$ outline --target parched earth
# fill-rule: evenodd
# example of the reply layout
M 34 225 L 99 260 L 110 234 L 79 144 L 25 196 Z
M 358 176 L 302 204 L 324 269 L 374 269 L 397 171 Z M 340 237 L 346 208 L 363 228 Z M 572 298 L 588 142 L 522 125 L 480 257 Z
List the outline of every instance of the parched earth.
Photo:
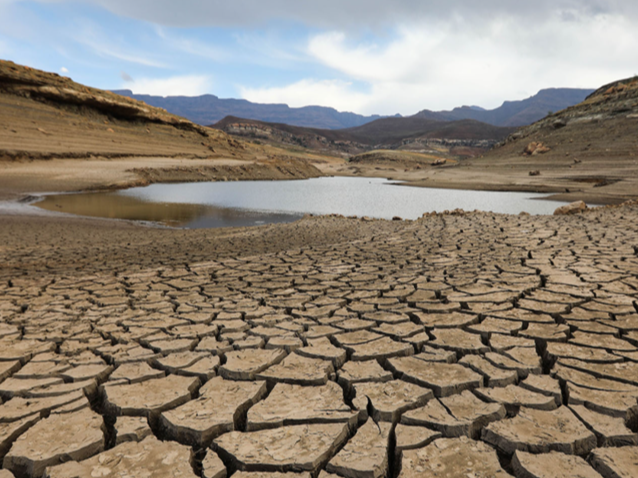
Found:
M 236 477 L 241 478 L 520 477 L 638 477 L 638 205 L 596 210 L 570 217 L 503 216 L 486 213 L 434 215 L 415 222 L 365 222 L 346 218 L 332 221 L 363 224 L 355 235 L 312 243 L 228 254 L 201 247 L 198 257 L 210 250 L 207 261 L 189 261 L 174 244 L 174 256 L 164 251 L 161 264 L 147 261 L 109 269 L 104 255 L 94 263 L 78 255 L 79 268 L 56 268 L 54 256 L 37 274 L 22 275 L 9 265 L 14 251 L 26 265 L 28 250 L 3 246 L 0 291 L 0 452 L 3 466 L 0 477 Z M 301 221 L 306 224 L 321 224 L 322 218 Z

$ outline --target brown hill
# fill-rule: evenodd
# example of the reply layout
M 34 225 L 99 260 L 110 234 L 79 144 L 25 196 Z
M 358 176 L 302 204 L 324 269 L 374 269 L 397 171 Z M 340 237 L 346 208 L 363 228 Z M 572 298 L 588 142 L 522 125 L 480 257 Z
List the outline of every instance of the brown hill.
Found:
M 212 126 L 235 136 L 261 139 L 273 142 L 339 154 L 355 155 L 360 153 L 378 149 L 394 149 L 427 150 L 434 144 L 447 143 L 449 147 L 462 147 L 484 151 L 505 138 L 516 128 L 502 128 L 472 120 L 448 121 L 431 120 L 417 117 L 380 119 L 359 127 L 337 130 L 326 130 L 293 126 L 232 117 L 228 117 Z
M 613 203 L 628 199 L 638 198 L 638 76 L 607 85 L 597 90 L 579 104 L 547 117 L 510 135 L 504 142 L 481 157 L 467 161 L 455 168 L 438 172 L 436 176 L 424 177 L 420 184 L 429 185 L 435 182 L 437 186 L 505 190 L 521 190 L 558 193 L 554 198 L 568 201 L 579 200 L 601 203 Z
M 183 155 L 197 157 L 231 156 L 242 153 L 243 146 L 222 132 L 203 127 L 158 108 L 105 91 L 84 86 L 56 74 L 41 71 L 0 60 L 0 157 L 13 158 L 89 157 L 93 155 L 106 157 L 129 156 L 170 156 Z

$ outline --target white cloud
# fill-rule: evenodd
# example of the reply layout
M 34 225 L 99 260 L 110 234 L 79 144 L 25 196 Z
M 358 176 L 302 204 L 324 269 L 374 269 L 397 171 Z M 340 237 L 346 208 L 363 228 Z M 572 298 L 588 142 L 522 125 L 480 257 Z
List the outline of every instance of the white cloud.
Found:
M 368 93 L 361 94 L 346 83 L 336 83 L 333 100 L 326 94 L 325 103 L 340 109 L 351 109 L 353 104 L 361 104 L 360 112 L 367 113 L 393 114 L 399 111 L 404 114 L 411 114 L 423 109 L 445 109 L 466 104 L 475 104 L 490 108 L 498 107 L 504 99 L 523 99 L 546 87 L 597 87 L 608 82 L 632 75 L 638 60 L 638 32 L 633 21 L 620 15 L 606 15 L 588 16 L 575 13 L 567 17 L 561 12 L 557 12 L 532 28 L 522 28 L 516 19 L 508 15 L 500 15 L 480 25 L 472 25 L 461 19 L 447 23 L 411 25 L 398 28 L 396 37 L 384 44 L 352 40 L 343 32 L 320 33 L 309 40 L 307 52 L 317 61 L 336 72 L 333 76 L 357 79 L 369 85 Z M 244 92 L 252 97 L 273 96 L 284 102 L 297 99 L 303 81 L 286 87 Z
M 197 96 L 212 92 L 212 84 L 211 80 L 208 76 L 196 75 L 188 75 L 186 76 L 177 76 L 166 78 L 142 78 L 136 79 L 131 82 L 125 82 L 122 86 L 123 89 L 130 89 L 136 94 L 146 94 L 156 96 Z
M 64 74 L 68 74 L 69 72 L 69 70 L 65 67 L 61 67 L 60 69 L 60 73 Z
M 338 80 L 317 80 L 307 79 L 282 87 L 267 87 L 263 88 L 239 87 L 241 97 L 250 101 L 258 103 L 285 103 L 292 107 L 299 107 L 311 105 L 318 106 L 329 106 L 338 105 L 340 110 L 351 111 L 360 111 L 369 101 L 368 95 L 353 90 L 351 83 Z

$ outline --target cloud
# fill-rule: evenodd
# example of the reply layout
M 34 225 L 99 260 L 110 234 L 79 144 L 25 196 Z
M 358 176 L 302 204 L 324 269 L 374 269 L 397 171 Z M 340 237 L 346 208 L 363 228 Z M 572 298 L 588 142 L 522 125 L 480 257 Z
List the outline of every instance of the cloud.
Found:
M 212 92 L 212 84 L 211 80 L 208 76 L 198 75 L 187 75 L 185 76 L 177 76 L 166 78 L 140 78 L 130 82 L 126 81 L 122 88 L 130 89 L 136 94 L 146 94 L 156 96 L 197 96 Z
M 250 101 L 260 103 L 285 103 L 292 107 L 300 107 L 309 105 L 322 106 L 329 106 L 338 105 L 341 110 L 357 111 L 364 107 L 369 100 L 368 95 L 353 90 L 352 83 L 338 80 L 317 80 L 307 79 L 282 87 L 270 87 L 262 88 L 240 87 L 241 97 Z
M 128 83 L 133 82 L 134 82 L 134 80 L 127 72 L 123 71 L 121 71 L 120 75 L 123 80 Z
M 284 19 L 298 21 L 323 28 L 374 28 L 397 23 L 410 23 L 416 19 L 449 19 L 463 17 L 476 22 L 481 22 L 503 13 L 525 19 L 532 23 L 542 19 L 550 12 L 559 10 L 569 12 L 575 11 L 592 15 L 615 12 L 620 14 L 635 16 L 638 12 L 637 2 L 622 0 L 537 0 L 533 2 L 514 0 L 326 0 L 319 2 L 292 0 L 183 0 L 179 2 L 172 0 L 82 0 L 86 3 L 98 4 L 114 13 L 163 25 L 178 26 L 223 26 L 250 25 Z M 40 0 L 51 2 L 60 2 L 66 0 Z
M 64 74 L 68 74 L 69 72 L 69 70 L 65 67 L 61 67 L 60 70 L 61 73 Z

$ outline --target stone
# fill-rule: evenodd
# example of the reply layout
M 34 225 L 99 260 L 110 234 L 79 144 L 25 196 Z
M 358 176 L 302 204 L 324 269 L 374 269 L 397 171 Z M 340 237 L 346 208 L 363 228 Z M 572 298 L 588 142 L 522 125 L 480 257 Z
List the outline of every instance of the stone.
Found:
M 199 397 L 176 408 L 162 413 L 160 419 L 160 425 L 167 435 L 180 443 L 205 447 L 209 445 L 213 439 L 222 434 L 239 428 L 247 410 L 265 396 L 267 391 L 266 382 L 238 382 L 226 380 L 221 377 L 215 377 L 200 388 Z
M 597 437 L 599 447 L 611 447 L 634 446 L 638 445 L 638 435 L 634 433 L 626 426 L 624 418 L 615 418 L 592 411 L 581 405 L 570 405 L 570 408 L 574 413 Z
M 476 395 L 484 401 L 499 403 L 504 405 L 509 415 L 515 415 L 521 407 L 532 408 L 540 410 L 554 410 L 558 408 L 560 403 L 557 404 L 555 398 L 551 396 L 543 395 L 515 385 L 510 385 L 504 388 L 491 388 L 479 389 L 475 391 Z
M 584 459 L 578 456 L 568 455 L 553 451 L 540 455 L 528 453 L 520 451 L 516 451 L 512 460 L 512 467 L 517 478 L 556 478 L 559 469 L 561 478 L 601 478 L 601 475 L 596 472 Z
M 358 414 L 352 411 L 343 401 L 343 391 L 335 382 L 328 382 L 325 386 L 309 387 L 278 383 L 266 399 L 258 403 L 248 411 L 247 422 L 247 430 L 250 431 L 302 424 L 344 422 L 353 425 L 356 421 Z
M 267 380 L 270 384 L 277 383 L 285 383 L 309 386 L 326 384 L 334 373 L 334 367 L 330 361 L 309 358 L 294 353 L 289 355 L 280 363 L 271 367 L 264 371 L 257 374 L 256 378 L 260 380 Z
M 140 383 L 106 386 L 100 388 L 103 397 L 105 414 L 113 416 L 140 416 L 151 417 L 163 411 L 175 408 L 191 399 L 193 394 L 200 385 L 199 379 L 195 378 L 171 375 L 164 378 L 151 380 Z
M 388 459 L 389 437 L 392 426 L 388 423 L 382 422 L 377 425 L 370 417 L 365 424 L 358 429 L 354 437 L 350 439 L 334 458 L 332 458 L 326 467 L 326 471 L 348 478 L 380 478 L 388 475 Z
M 425 362 L 421 360 L 417 357 L 402 357 L 389 360 L 389 367 L 395 373 L 401 374 L 402 379 L 416 384 L 431 389 L 436 397 L 446 397 L 451 395 L 460 393 L 465 390 L 471 390 L 483 386 L 483 377 L 462 365 L 431 362 Z
M 288 355 L 285 351 L 281 349 L 266 350 L 262 349 L 245 349 L 245 350 L 229 352 L 226 355 L 226 363 L 220 367 L 219 374 L 226 379 L 231 380 L 254 380 L 258 373 L 262 372 L 272 365 L 280 363 Z
M 577 201 L 560 207 L 554 211 L 554 215 L 571 215 L 580 213 L 587 210 L 588 208 L 585 202 L 581 201 Z
M 465 437 L 450 439 L 440 439 L 421 449 L 404 451 L 402 458 L 402 465 L 399 478 L 417 478 L 435 476 L 450 478 L 488 477 L 493 478 L 511 478 L 509 474 L 504 471 L 500 465 L 496 451 L 484 443 L 474 441 Z
M 634 478 L 638 469 L 638 446 L 629 446 L 631 447 L 613 448 L 598 448 L 592 451 L 590 458 L 590 462 L 595 469 L 605 478 Z
M 393 423 L 397 423 L 403 413 L 409 410 L 423 406 L 433 397 L 432 391 L 413 384 L 398 380 L 395 380 L 383 383 L 372 383 L 368 382 L 355 384 L 355 389 L 356 397 L 353 401 L 354 406 L 359 410 L 363 411 L 367 411 L 368 399 L 372 402 L 373 416 L 377 421 L 384 421 Z
M 241 471 L 270 471 L 277 472 L 300 471 L 317 472 L 348 439 L 348 426 L 344 424 L 313 424 L 286 427 L 242 433 L 235 431 L 223 435 L 214 440 L 213 447 L 225 462 L 231 462 L 235 468 Z
M 400 422 L 405 425 L 425 426 L 440 432 L 444 437 L 451 438 L 465 436 L 475 439 L 479 438 L 483 427 L 492 422 L 505 418 L 506 413 L 505 407 L 500 404 L 483 402 L 469 391 L 465 391 L 460 394 L 428 402 L 424 407 L 409 411 L 403 414 Z
M 550 411 L 522 408 L 517 416 L 513 418 L 492 423 L 485 428 L 482 433 L 482 440 L 494 446 L 505 454 L 511 455 L 517 450 L 533 453 L 547 453 L 553 450 L 567 454 L 576 455 L 585 455 L 595 448 L 597 442 L 596 438 L 574 414 L 568 407 L 561 407 L 555 410 Z
M 149 436 L 139 443 L 131 442 L 125 442 L 112 449 L 84 461 L 78 462 L 71 462 L 58 466 L 49 467 L 46 471 L 46 478 L 87 478 L 91 477 L 118 478 L 127 476 L 134 477 L 162 477 L 197 478 L 191 466 L 191 449 L 173 442 L 162 442 L 153 436 Z
M 75 413 L 60 415 L 55 414 L 36 423 L 15 441 L 11 449 L 4 458 L 3 467 L 20 476 L 33 477 L 38 477 L 42 476 L 47 466 L 58 464 L 62 460 L 82 460 L 90 457 L 104 450 L 105 444 L 103 417 L 87 409 Z

